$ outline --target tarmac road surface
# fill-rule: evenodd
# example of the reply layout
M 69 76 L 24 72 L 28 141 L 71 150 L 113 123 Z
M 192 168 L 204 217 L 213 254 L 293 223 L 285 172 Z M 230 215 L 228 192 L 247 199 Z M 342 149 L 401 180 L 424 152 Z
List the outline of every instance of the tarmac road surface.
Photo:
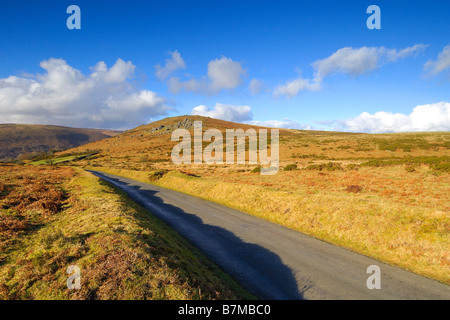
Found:
M 132 199 L 175 230 L 258 298 L 270 300 L 315 299 L 429 299 L 450 300 L 450 286 L 380 262 L 367 257 L 272 223 L 215 203 L 164 188 L 109 174 L 90 171 L 99 177 L 126 192 Z M 369 266 L 378 266 L 380 271 L 379 283 L 381 289 L 369 289 L 367 285 L 369 277 L 375 276 L 374 272 L 367 273 Z

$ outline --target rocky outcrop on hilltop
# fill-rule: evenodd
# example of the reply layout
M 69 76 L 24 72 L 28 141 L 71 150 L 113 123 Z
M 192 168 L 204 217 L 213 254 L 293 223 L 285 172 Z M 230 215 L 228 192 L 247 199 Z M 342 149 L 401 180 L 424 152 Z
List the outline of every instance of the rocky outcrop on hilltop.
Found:
M 180 129 L 185 129 L 189 130 L 193 128 L 194 124 L 194 121 L 190 119 L 186 118 L 181 121 L 175 124 L 171 125 L 160 125 L 156 127 L 151 128 L 150 132 L 153 133 L 157 133 L 158 135 L 165 134 L 170 134 L 173 130 Z

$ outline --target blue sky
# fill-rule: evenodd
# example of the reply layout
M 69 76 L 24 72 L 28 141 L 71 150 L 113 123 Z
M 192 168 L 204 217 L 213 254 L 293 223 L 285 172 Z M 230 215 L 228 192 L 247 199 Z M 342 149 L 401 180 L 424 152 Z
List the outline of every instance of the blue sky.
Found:
M 234 121 L 284 127 L 369 132 L 418 131 L 450 130 L 450 26 L 448 1 L 262 1 L 94 1 L 26 1 L 4 2 L 0 4 L 0 122 L 44 123 L 84 127 L 97 127 L 126 129 L 168 116 L 188 114 L 202 114 Z M 69 30 L 66 25 L 68 5 L 77 4 L 81 10 L 81 30 Z M 379 5 L 381 12 L 381 30 L 369 30 L 366 25 L 368 5 Z

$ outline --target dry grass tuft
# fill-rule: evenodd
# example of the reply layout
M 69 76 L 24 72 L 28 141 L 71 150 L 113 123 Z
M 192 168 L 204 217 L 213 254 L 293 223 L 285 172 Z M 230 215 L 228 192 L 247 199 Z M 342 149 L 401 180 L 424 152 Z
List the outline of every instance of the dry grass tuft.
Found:
M 362 191 L 364 189 L 360 186 L 356 185 L 352 185 L 348 186 L 345 190 L 345 191 L 353 193 L 358 193 Z

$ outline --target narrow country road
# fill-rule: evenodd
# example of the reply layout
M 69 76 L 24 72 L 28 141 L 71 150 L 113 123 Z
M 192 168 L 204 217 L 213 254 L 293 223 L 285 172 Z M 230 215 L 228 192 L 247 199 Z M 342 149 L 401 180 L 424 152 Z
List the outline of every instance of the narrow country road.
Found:
M 286 228 L 214 203 L 181 193 L 156 186 L 109 174 L 92 171 L 94 174 L 126 192 L 131 198 L 174 229 L 257 297 L 264 299 L 443 299 L 450 300 L 450 286 L 438 282 L 380 262 L 370 258 L 324 242 Z M 367 267 L 375 265 L 381 269 L 381 289 L 367 289 L 367 279 L 372 275 L 367 273 Z

